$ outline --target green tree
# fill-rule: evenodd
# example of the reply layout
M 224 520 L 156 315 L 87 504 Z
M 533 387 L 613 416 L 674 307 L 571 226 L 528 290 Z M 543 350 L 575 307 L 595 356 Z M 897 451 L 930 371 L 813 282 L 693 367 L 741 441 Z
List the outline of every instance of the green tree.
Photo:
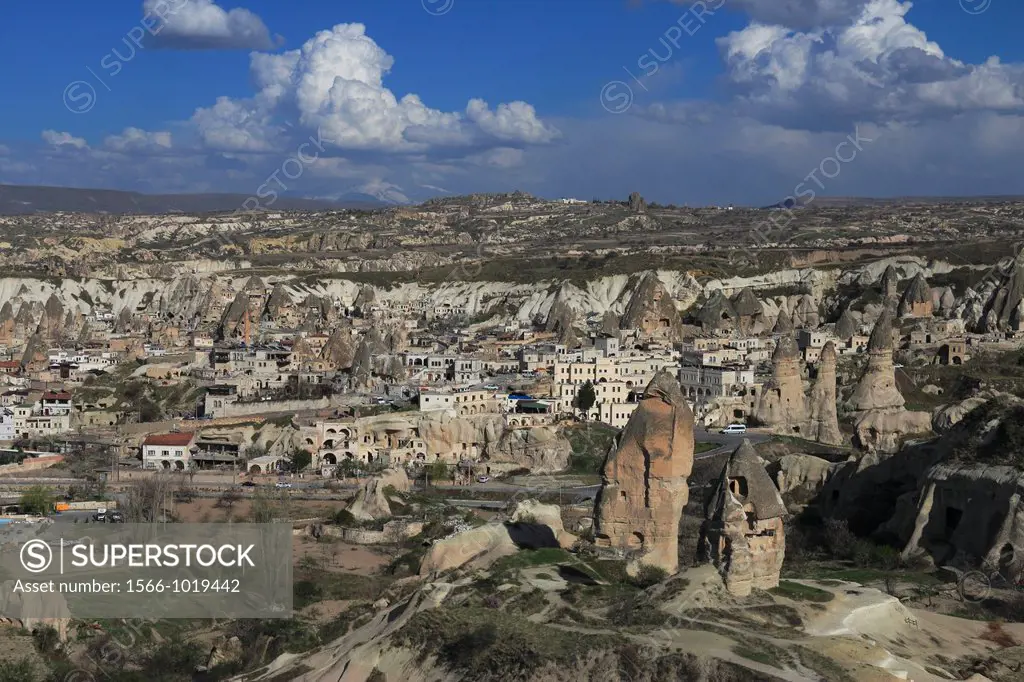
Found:
M 34 485 L 25 490 L 21 496 L 20 505 L 23 512 L 27 513 L 45 515 L 50 512 L 53 502 L 53 494 L 47 487 L 40 485 Z
M 427 472 L 429 479 L 435 482 L 446 480 L 449 476 L 448 465 L 443 461 L 439 459 L 427 466 Z
M 296 472 L 302 471 L 310 465 L 312 461 L 312 455 L 308 451 L 301 449 L 296 449 L 293 454 L 291 460 L 292 469 Z
M 146 423 L 158 421 L 163 418 L 163 413 L 159 405 L 155 402 L 147 397 L 143 397 L 138 403 L 139 411 L 139 418 L 140 422 Z
M 592 382 L 587 380 L 580 388 L 572 403 L 574 408 L 579 410 L 585 418 L 596 402 L 596 393 Z

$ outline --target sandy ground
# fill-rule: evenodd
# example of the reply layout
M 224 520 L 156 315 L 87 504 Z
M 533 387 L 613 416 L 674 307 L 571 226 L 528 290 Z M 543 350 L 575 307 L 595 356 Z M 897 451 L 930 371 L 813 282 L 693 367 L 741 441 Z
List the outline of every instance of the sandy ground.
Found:
M 293 540 L 293 558 L 296 566 L 307 556 L 315 560 L 318 569 L 327 571 L 372 574 L 390 562 L 390 557 L 368 546 L 348 544 L 339 541 L 318 543 L 312 539 L 296 535 Z M 175 512 L 183 522 L 225 522 L 232 518 L 235 522 L 244 522 L 250 518 L 252 504 L 250 500 L 239 500 L 229 508 L 216 506 L 216 499 L 194 499 L 191 503 L 177 503 Z M 294 519 L 303 519 L 332 516 L 343 504 L 314 501 L 289 501 L 287 503 L 287 517 Z M 282 504 L 275 500 L 271 503 L 278 507 Z
M 296 566 L 301 563 L 308 564 L 311 560 L 316 562 L 316 569 L 330 572 L 355 573 L 366 575 L 374 574 L 391 561 L 388 555 L 374 550 L 372 546 L 356 545 L 339 542 L 317 542 L 310 538 L 295 536 L 293 540 L 293 556 Z
M 966 619 L 906 607 L 897 599 L 878 590 L 854 584 L 833 585 L 812 581 L 795 581 L 833 592 L 835 596 L 821 611 L 800 606 L 805 622 L 805 632 L 815 636 L 813 647 L 839 661 L 847 661 L 849 665 L 867 664 L 883 672 L 888 671 L 899 677 L 920 682 L 949 679 L 932 673 L 928 669 L 950 673 L 953 661 L 971 655 L 984 655 L 1001 647 L 992 640 L 991 623 Z M 1024 623 L 1005 623 L 998 626 L 999 632 L 1020 642 L 1024 642 Z
M 325 600 L 310 605 L 298 612 L 301 617 L 313 619 L 316 622 L 321 623 L 330 622 L 347 609 L 353 602 L 350 600 Z
M 229 521 L 244 522 L 251 518 L 252 500 L 242 499 L 235 502 L 231 507 L 217 506 L 217 500 L 210 498 L 195 498 L 191 503 L 175 503 L 173 512 L 184 522 L 204 522 L 217 523 Z M 276 499 L 270 499 L 273 508 L 293 519 L 299 519 L 331 516 L 344 507 L 343 503 L 326 501 L 306 500 L 288 500 L 285 504 L 287 509 Z
M 39 658 L 35 648 L 34 641 L 30 635 L 26 635 L 21 628 L 0 625 L 0 663 L 9 662 L 16 662 L 26 658 L 38 662 Z

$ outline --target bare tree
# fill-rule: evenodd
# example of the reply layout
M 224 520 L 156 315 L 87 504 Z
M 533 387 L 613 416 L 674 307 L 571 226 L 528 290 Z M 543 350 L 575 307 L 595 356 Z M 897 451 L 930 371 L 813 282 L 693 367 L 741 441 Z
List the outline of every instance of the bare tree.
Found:
M 181 486 L 182 481 L 178 477 L 164 474 L 158 474 L 151 477 L 134 482 L 127 490 L 125 494 L 125 500 L 122 508 L 126 522 L 133 523 L 152 523 L 161 520 L 166 513 L 166 505 L 172 500 L 175 493 Z

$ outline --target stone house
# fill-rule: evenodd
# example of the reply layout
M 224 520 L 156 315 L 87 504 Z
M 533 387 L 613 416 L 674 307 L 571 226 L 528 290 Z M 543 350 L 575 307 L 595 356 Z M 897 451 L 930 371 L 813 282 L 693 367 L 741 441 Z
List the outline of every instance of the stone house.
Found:
M 938 363 L 944 365 L 961 365 L 966 362 L 969 358 L 966 341 L 962 339 L 948 341 L 940 347 L 937 356 Z
M 787 512 L 780 495 L 749 441 L 745 439 L 730 457 L 705 503 L 705 519 L 701 532 L 700 552 L 703 559 L 714 564 L 723 576 L 728 591 L 737 596 L 748 596 L 753 589 L 768 589 L 778 586 L 785 553 L 785 544 L 783 520 Z

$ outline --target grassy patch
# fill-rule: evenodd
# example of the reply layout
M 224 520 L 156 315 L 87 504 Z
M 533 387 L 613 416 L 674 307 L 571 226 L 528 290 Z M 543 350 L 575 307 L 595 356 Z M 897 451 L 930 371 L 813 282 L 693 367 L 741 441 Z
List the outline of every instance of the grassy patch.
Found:
M 820 674 L 822 678 L 831 682 L 856 682 L 854 678 L 835 661 L 822 654 L 802 646 L 796 646 L 791 649 L 798 657 L 801 664 Z
M 492 566 L 490 571 L 494 574 L 501 574 L 528 567 L 537 566 L 553 565 L 563 563 L 573 563 L 574 559 L 567 551 L 559 548 L 543 548 L 532 550 L 522 550 L 512 555 L 500 558 Z
M 704 442 L 697 442 L 694 446 L 694 455 L 699 454 L 713 450 L 720 446 L 716 443 Z
M 481 681 L 526 679 L 547 662 L 569 667 L 595 649 L 611 649 L 621 642 L 617 638 L 591 635 L 583 637 L 576 633 L 531 622 L 523 617 L 488 608 L 442 606 L 436 609 L 417 613 L 396 636 L 397 640 L 420 651 L 423 657 L 434 655 L 446 666 L 463 674 L 461 678 Z
M 548 602 L 542 590 L 535 589 L 528 592 L 522 593 L 507 602 L 505 607 L 507 612 L 527 616 L 541 612 L 548 606 Z
M 390 584 L 392 579 L 380 576 L 368 576 L 353 574 L 331 573 L 323 571 L 303 571 L 299 572 L 293 589 L 295 609 L 299 609 L 323 600 L 365 600 L 372 601 L 378 598 Z
M 882 582 L 888 579 L 925 586 L 935 586 L 943 583 L 931 573 L 897 570 L 893 571 L 865 568 L 850 568 L 827 572 L 828 577 L 838 580 L 861 583 Z
M 614 601 L 608 610 L 607 617 L 610 622 L 619 627 L 658 627 L 667 623 L 669 615 L 660 610 L 647 594 L 641 591 L 637 591 L 630 594 L 624 594 Z
M 831 592 L 813 587 L 790 581 L 784 580 L 780 582 L 778 587 L 768 590 L 773 594 L 797 601 L 804 601 L 821 603 L 825 603 L 833 600 L 834 596 Z
M 601 423 L 588 422 L 588 423 L 567 427 L 564 434 L 570 442 L 572 448 L 568 473 L 584 475 L 588 474 L 592 475 L 601 473 L 606 456 L 615 437 L 620 430 Z
M 746 645 L 738 644 L 732 647 L 732 651 L 743 658 L 776 668 L 782 668 L 783 664 L 778 655 L 778 651 L 771 647 L 763 647 L 758 644 Z

